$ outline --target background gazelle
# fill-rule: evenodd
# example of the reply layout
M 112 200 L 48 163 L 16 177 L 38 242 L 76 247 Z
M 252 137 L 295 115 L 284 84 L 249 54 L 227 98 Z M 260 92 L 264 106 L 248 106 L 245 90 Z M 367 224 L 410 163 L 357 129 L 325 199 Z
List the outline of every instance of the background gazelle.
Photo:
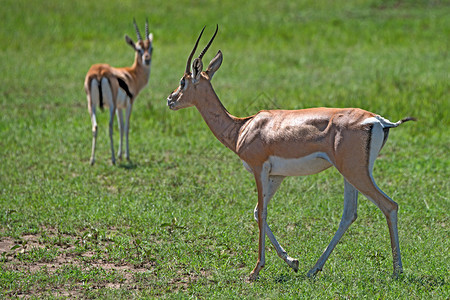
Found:
M 97 134 L 96 107 L 99 105 L 101 109 L 105 106 L 109 107 L 110 120 L 109 121 L 109 132 L 111 151 L 111 159 L 113 164 L 115 164 L 115 158 L 113 140 L 113 121 L 116 110 L 118 119 L 120 135 L 120 139 L 118 153 L 118 157 L 122 159 L 123 137 L 124 131 L 126 138 L 126 159 L 129 160 L 129 125 L 132 108 L 133 103 L 139 93 L 147 84 L 149 79 L 153 47 L 153 34 L 148 31 L 148 19 L 145 25 L 145 40 L 143 40 L 135 20 L 133 20 L 138 40 L 136 44 L 128 35 L 125 35 L 125 41 L 135 50 L 135 58 L 132 67 L 114 68 L 107 64 L 98 64 L 92 65 L 87 74 L 85 79 L 84 86 L 87 96 L 89 113 L 91 117 L 93 137 L 92 144 L 92 152 L 89 164 L 93 165 L 95 161 L 95 150 Z M 126 109 L 125 124 L 125 128 L 124 126 L 122 109 Z
M 278 242 L 267 223 L 267 205 L 286 176 L 298 176 L 316 174 L 334 165 L 344 177 L 344 210 L 338 230 L 328 246 L 312 269 L 308 273 L 309 277 L 321 270 L 332 251 L 348 228 L 357 218 L 357 202 L 358 190 L 380 208 L 386 218 L 389 229 L 393 257 L 394 277 L 402 272 L 402 267 L 397 226 L 397 217 L 398 205 L 377 187 L 372 176 L 373 165 L 388 136 L 388 130 L 414 118 L 406 118 L 394 123 L 376 114 L 356 108 L 314 108 L 299 110 L 266 110 L 246 118 L 238 118 L 231 115 L 221 103 L 214 90 L 210 81 L 222 62 L 222 54 L 220 49 L 204 72 L 202 58 L 217 34 L 218 26 L 213 36 L 198 58 L 193 61 L 191 70 L 191 61 L 203 32 L 203 28 L 188 59 L 185 72 L 177 89 L 168 96 L 167 103 L 170 109 L 175 110 L 192 106 L 196 107 L 217 139 L 239 156 L 247 170 L 253 174 L 257 185 L 258 199 L 254 214 L 259 227 L 259 248 L 257 264 L 250 275 L 250 279 L 256 279 L 260 271 L 265 266 L 265 237 L 266 233 L 278 254 L 294 271 L 298 271 L 299 265 L 298 260 L 291 258 Z

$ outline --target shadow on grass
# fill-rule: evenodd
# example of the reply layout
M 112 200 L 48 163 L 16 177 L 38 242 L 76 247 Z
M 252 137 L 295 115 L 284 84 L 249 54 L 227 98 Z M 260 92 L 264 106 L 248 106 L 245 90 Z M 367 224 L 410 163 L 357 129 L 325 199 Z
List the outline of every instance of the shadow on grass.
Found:
M 403 281 L 407 283 L 412 284 L 419 286 L 423 286 L 423 287 L 432 289 L 445 286 L 449 284 L 446 282 L 445 278 L 439 277 L 441 276 L 423 275 L 418 276 L 410 275 L 409 275 L 404 277 Z
M 303 281 L 310 280 L 315 280 L 315 277 L 311 278 L 307 277 L 306 274 L 301 275 L 303 274 L 293 273 L 295 274 L 281 274 L 281 275 L 274 278 L 275 283 L 279 284 L 283 284 L 289 282 L 293 280 L 299 280 Z
M 119 168 L 127 170 L 132 170 L 137 168 L 138 166 L 138 164 L 133 162 L 133 161 L 129 160 L 131 161 L 121 162 L 118 166 Z

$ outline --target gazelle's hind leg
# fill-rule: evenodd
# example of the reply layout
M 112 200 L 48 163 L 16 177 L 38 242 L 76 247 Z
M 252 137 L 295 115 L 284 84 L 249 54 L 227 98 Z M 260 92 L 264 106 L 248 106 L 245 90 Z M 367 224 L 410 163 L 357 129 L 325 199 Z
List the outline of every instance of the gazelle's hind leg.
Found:
M 323 267 L 329 256 L 344 234 L 351 224 L 356 220 L 357 216 L 357 202 L 358 192 L 348 181 L 344 179 L 344 209 L 342 217 L 337 231 L 330 243 L 326 249 L 320 257 L 314 266 L 307 274 L 308 278 L 314 275 L 319 271 L 321 271 Z
M 107 78 L 103 78 L 101 82 L 102 93 L 104 98 L 107 102 L 109 107 L 110 114 L 109 125 L 109 132 L 111 151 L 111 158 L 112 164 L 115 164 L 115 157 L 113 141 L 113 125 L 115 110 L 115 101 L 114 101 L 112 92 L 110 84 Z
M 97 133 L 97 127 L 98 129 L 96 118 L 96 108 L 99 102 L 99 95 L 98 82 L 95 78 L 91 82 L 90 86 L 90 90 L 87 95 L 88 107 L 89 113 L 91 118 L 92 128 L 92 133 L 93 137 L 92 142 L 92 147 L 91 152 L 90 163 L 92 166 L 95 162 L 95 153 Z
M 384 132 L 382 124 L 374 123 L 369 134 L 370 138 L 368 140 L 368 151 L 366 156 L 368 163 L 366 168 L 358 167 L 338 170 L 343 174 L 347 181 L 353 185 L 358 190 L 376 205 L 382 211 L 386 218 L 389 230 L 393 259 L 394 276 L 396 276 L 403 272 L 399 244 L 398 228 L 397 224 L 398 204 L 386 195 L 376 184 L 372 175 L 372 171 L 374 163 L 383 145 L 387 132 Z M 347 157 L 348 162 L 351 163 L 352 159 L 351 157 Z
M 403 272 L 400 251 L 399 244 L 398 227 L 397 225 L 398 221 L 397 217 L 398 211 L 398 204 L 386 195 L 382 190 L 378 188 L 371 175 L 368 174 L 366 178 L 353 178 L 353 183 L 356 188 L 370 200 L 377 205 L 378 208 L 382 211 L 386 218 L 389 230 L 393 259 L 394 276 L 397 276 Z

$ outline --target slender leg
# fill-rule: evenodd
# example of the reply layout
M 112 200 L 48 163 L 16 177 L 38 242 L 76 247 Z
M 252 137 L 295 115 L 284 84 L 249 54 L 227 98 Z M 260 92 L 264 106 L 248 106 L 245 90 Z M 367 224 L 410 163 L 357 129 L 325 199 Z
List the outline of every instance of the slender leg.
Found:
M 95 111 L 95 107 L 91 116 L 92 126 L 92 136 L 93 134 L 92 142 L 92 146 L 90 162 L 91 165 L 94 165 L 95 161 L 95 150 L 96 146 L 97 130 L 98 126 L 97 125 Z
M 357 216 L 357 201 L 358 191 L 344 178 L 344 208 L 342 217 L 337 231 L 330 243 L 326 249 L 320 257 L 314 266 L 307 274 L 308 278 L 314 275 L 319 271 L 321 271 L 323 267 L 329 256 L 344 234 L 351 224 L 356 220 Z
M 250 274 L 250 280 L 256 280 L 260 271 L 265 265 L 265 225 L 267 214 L 267 204 L 264 200 L 264 186 L 267 186 L 268 178 L 268 167 L 266 164 L 260 168 L 252 168 L 253 170 L 258 192 L 258 205 L 257 203 L 258 211 L 259 242 L 258 257 L 256 266 Z
M 264 225 L 265 227 L 266 233 L 269 239 L 275 248 L 278 255 L 281 258 L 297 273 L 299 264 L 298 260 L 291 258 L 278 242 L 272 232 L 266 221 Z M 267 194 L 265 194 L 265 200 L 268 204 L 282 182 L 285 177 L 281 176 L 269 176 L 267 188 Z M 258 205 L 256 205 L 254 212 L 254 218 L 258 223 Z
M 404 271 L 403 270 L 400 252 L 398 229 L 398 216 L 398 204 L 389 197 L 380 189 L 378 187 L 370 175 L 371 183 L 368 187 L 364 186 L 365 191 L 363 192 L 360 190 L 367 198 L 377 205 L 386 217 L 387 222 L 389 230 L 392 251 L 393 259 L 393 274 L 395 278 Z M 356 189 L 359 186 L 355 185 Z
M 113 127 L 114 113 L 114 109 L 112 108 L 110 108 L 110 115 L 109 128 L 109 132 L 111 151 L 111 161 L 114 166 L 115 163 L 115 158 L 113 140 Z
M 389 230 L 393 259 L 393 271 L 395 278 L 403 271 L 400 252 L 397 222 L 398 204 L 386 195 L 376 184 L 373 178 L 372 173 L 374 163 L 383 145 L 385 136 L 383 127 L 380 125 L 374 124 L 370 132 L 369 146 L 367 156 L 369 164 L 368 165 L 368 169 L 356 172 L 350 168 L 339 170 L 352 185 L 376 205 L 382 211 L 386 218 Z M 352 159 L 350 156 L 348 160 Z
M 94 165 L 95 161 L 95 151 L 96 145 L 97 131 L 98 125 L 97 127 L 96 114 L 96 106 L 98 102 L 99 96 L 98 84 L 97 80 L 93 79 L 91 83 L 90 90 L 87 96 L 88 104 L 88 109 L 90 114 L 92 126 L 92 145 L 90 163 L 92 165 Z
M 109 106 L 110 113 L 109 126 L 109 132 L 111 151 L 111 158 L 112 164 L 115 164 L 115 157 L 113 141 L 113 125 L 115 110 L 114 100 L 112 94 L 111 88 L 109 83 L 107 79 L 103 78 L 101 82 L 102 92 L 105 100 L 108 102 Z
M 128 98 L 129 103 L 126 108 L 126 114 L 125 127 L 126 145 L 126 159 L 129 160 L 130 160 L 129 147 L 129 136 L 130 120 L 132 108 L 132 104 L 130 99 Z
M 123 140 L 124 129 L 123 114 L 122 109 L 118 108 L 117 109 L 117 114 L 118 124 L 120 135 L 119 146 L 117 155 L 119 159 L 122 159 Z

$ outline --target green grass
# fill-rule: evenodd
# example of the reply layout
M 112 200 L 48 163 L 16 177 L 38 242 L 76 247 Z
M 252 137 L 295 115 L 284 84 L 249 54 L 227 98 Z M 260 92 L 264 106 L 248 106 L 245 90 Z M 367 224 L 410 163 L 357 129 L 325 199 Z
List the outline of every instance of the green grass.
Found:
M 132 297 L 199 298 L 253 298 L 450 299 L 449 214 L 449 72 L 448 39 L 450 31 L 450 7 L 448 1 L 324 1 L 156 1 L 46 1 L 2 0 L 0 14 L 0 75 L 0 246 L 0 298 L 37 297 L 128 298 Z M 218 22 L 220 32 L 205 58 L 206 62 L 221 48 L 225 59 L 212 84 L 229 112 L 242 117 L 270 108 L 294 109 L 319 106 L 338 107 L 361 107 L 395 121 L 411 115 L 419 120 L 391 131 L 390 138 L 375 166 L 374 175 L 379 186 L 399 204 L 399 233 L 405 273 L 397 280 L 391 279 L 392 261 L 387 225 L 382 213 L 368 200 L 360 196 L 357 221 L 351 226 L 322 271 L 314 280 L 305 277 L 337 230 L 343 206 L 343 180 L 335 169 L 305 178 L 287 178 L 269 206 L 268 221 L 282 246 L 300 262 L 299 274 L 291 271 L 268 244 L 266 266 L 257 282 L 245 281 L 257 260 L 257 226 L 252 217 L 257 195 L 252 177 L 236 156 L 217 142 L 195 109 L 170 112 L 165 99 L 177 86 L 194 41 L 202 27 L 207 24 L 204 44 Z M 106 113 L 100 114 L 96 166 L 89 166 L 91 128 L 83 86 L 84 77 L 91 63 L 106 62 L 118 67 L 132 64 L 133 55 L 123 36 L 134 36 L 133 16 L 142 27 L 147 16 L 155 38 L 151 80 L 135 102 L 131 124 L 130 141 L 132 163 L 123 162 L 111 167 Z

